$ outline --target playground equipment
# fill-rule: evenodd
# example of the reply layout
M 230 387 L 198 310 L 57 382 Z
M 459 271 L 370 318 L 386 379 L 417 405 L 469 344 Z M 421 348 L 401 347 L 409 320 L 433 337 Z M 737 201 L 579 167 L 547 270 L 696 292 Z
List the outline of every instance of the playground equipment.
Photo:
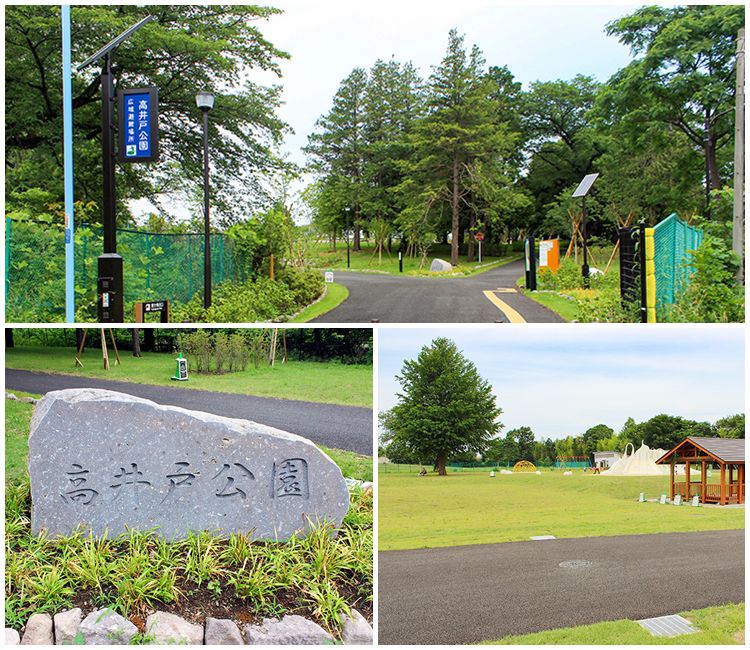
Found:
M 517 462 L 514 466 L 512 471 L 515 473 L 531 473 L 536 472 L 536 466 L 531 462 L 524 460 L 522 460 Z
M 666 450 L 660 449 L 651 449 L 643 443 L 640 448 L 636 451 L 632 443 L 627 443 L 624 455 L 607 470 L 602 472 L 601 475 L 614 476 L 654 476 L 669 475 L 669 467 L 657 465 L 656 461 L 666 453 Z M 627 452 L 630 447 L 630 453 Z

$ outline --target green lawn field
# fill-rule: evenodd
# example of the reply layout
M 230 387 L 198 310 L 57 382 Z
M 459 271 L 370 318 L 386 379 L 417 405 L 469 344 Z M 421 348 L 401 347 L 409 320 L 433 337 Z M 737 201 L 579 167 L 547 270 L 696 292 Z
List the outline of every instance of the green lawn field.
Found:
M 348 298 L 349 292 L 345 286 L 337 283 L 330 283 L 326 285 L 326 290 L 324 295 L 321 299 L 305 308 L 287 322 L 294 323 L 299 323 L 308 322 L 324 314 L 338 306 Z
M 82 357 L 84 368 L 74 367 L 75 350 L 71 348 L 32 346 L 6 349 L 6 367 L 36 371 L 68 374 L 103 379 L 108 379 L 177 387 L 345 405 L 370 407 L 372 403 L 372 365 L 346 365 L 338 363 L 290 361 L 284 364 L 277 362 L 274 368 L 266 365 L 256 368 L 251 363 L 244 372 L 217 374 L 198 374 L 192 371 L 188 382 L 176 382 L 169 379 L 174 375 L 176 354 L 154 353 L 144 352 L 142 357 L 136 358 L 126 351 L 121 352 L 122 365 L 114 366 L 114 356 L 110 348 L 111 370 L 104 370 L 99 345 L 92 345 Z
M 324 270 L 344 271 L 346 270 L 383 273 L 398 275 L 399 271 L 398 252 L 394 250 L 391 254 L 383 253 L 379 264 L 377 255 L 373 256 L 374 245 L 366 241 L 362 243 L 362 250 L 357 252 L 350 250 L 350 266 L 347 270 L 346 248 L 346 242 L 337 242 L 337 247 L 334 252 L 329 244 L 319 244 L 315 248 L 312 264 Z M 435 257 L 449 261 L 450 257 L 450 247 L 443 245 L 435 245 L 431 249 L 423 267 L 419 269 L 420 257 L 403 257 L 403 275 L 435 275 L 429 271 L 431 262 Z M 458 266 L 453 269 L 452 273 L 467 275 L 472 275 L 520 258 L 520 253 L 510 253 L 506 256 L 500 257 L 491 257 L 483 256 L 481 265 L 476 261 L 467 264 L 465 255 L 460 256 Z
M 573 476 L 566 476 L 560 471 L 531 474 L 497 475 L 491 479 L 488 471 L 473 473 L 452 473 L 445 477 L 386 472 L 381 468 L 379 475 L 379 550 L 408 549 L 528 540 L 533 535 L 550 535 L 565 538 L 667 532 L 680 532 L 744 528 L 744 508 L 690 507 L 638 502 L 639 493 L 644 491 L 649 499 L 668 491 L 668 477 L 611 477 L 574 472 Z
M 634 621 L 626 620 L 602 622 L 590 625 L 546 631 L 523 635 L 506 637 L 489 643 L 494 644 L 535 645 L 720 645 L 736 644 L 744 645 L 744 603 L 712 607 L 680 613 L 700 630 L 696 633 L 670 638 L 654 637 Z

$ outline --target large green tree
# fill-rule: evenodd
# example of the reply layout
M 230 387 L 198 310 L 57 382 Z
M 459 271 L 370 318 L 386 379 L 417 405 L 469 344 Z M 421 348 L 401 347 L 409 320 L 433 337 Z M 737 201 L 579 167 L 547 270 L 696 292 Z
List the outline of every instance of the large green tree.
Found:
M 731 166 L 722 164 L 722 151 L 731 151 L 734 122 L 735 58 L 737 32 L 744 24 L 744 7 L 740 5 L 692 5 L 670 7 L 646 6 L 608 25 L 607 32 L 629 46 L 636 59 L 612 77 L 605 87 L 599 100 L 608 111 L 612 123 L 618 122 L 636 138 L 654 123 L 665 124 L 702 154 L 709 187 L 718 190 L 724 181 L 731 177 Z
M 159 90 L 161 160 L 156 164 L 118 167 L 118 218 L 122 224 L 130 218 L 125 201 L 146 197 L 159 206 L 166 195 L 190 196 L 199 190 L 202 171 L 201 112 L 195 106 L 196 90 L 213 90 L 217 98 L 210 120 L 213 206 L 218 220 L 235 221 L 246 217 L 254 207 L 267 201 L 262 177 L 284 166 L 274 153 L 287 127 L 275 114 L 280 101 L 280 87 L 259 85 L 248 79 L 255 70 L 266 70 L 280 75 L 279 60 L 288 57 L 265 38 L 257 24 L 279 12 L 272 8 L 232 5 L 78 5 L 72 8 L 72 59 L 77 65 L 126 28 L 150 13 L 156 18 L 120 46 L 113 56 L 113 73 L 117 87 L 157 86 Z M 5 71 L 6 200 L 14 207 L 26 208 L 26 194 L 44 192 L 47 203 L 62 203 L 62 94 L 61 21 L 59 7 L 47 5 L 11 5 L 5 9 Z M 97 66 L 73 74 L 75 181 L 76 199 L 82 203 L 101 202 L 100 86 Z
M 475 45 L 468 54 L 463 39 L 454 28 L 450 33 L 447 51 L 440 65 L 436 67 L 429 79 L 427 94 L 427 115 L 417 125 L 414 132 L 415 155 L 409 174 L 412 186 L 418 189 L 418 196 L 430 209 L 441 210 L 446 206 L 448 215 L 447 229 L 451 232 L 451 264 L 457 264 L 464 231 L 469 230 L 471 242 L 478 217 L 475 201 L 477 195 L 497 193 L 497 189 L 489 181 L 500 162 L 511 158 L 514 151 L 514 139 L 507 124 L 499 121 L 492 94 L 498 90 L 497 81 L 486 74 L 484 57 Z
M 398 394 L 398 403 L 392 409 L 381 414 L 381 422 L 385 430 L 384 441 L 394 441 L 413 450 L 418 457 L 434 458 L 439 475 L 446 475 L 446 461 L 451 455 L 468 452 L 483 452 L 502 426 L 497 419 L 503 411 L 498 407 L 490 384 L 480 377 L 475 365 L 464 357 L 453 342 L 445 338 L 439 338 L 423 348 L 415 360 L 406 360 L 397 379 L 403 391 Z
M 366 116 L 365 95 L 368 81 L 367 72 L 361 68 L 355 68 L 342 82 L 333 100 L 333 105 L 329 112 L 318 119 L 315 132 L 310 135 L 305 150 L 311 161 L 311 169 L 320 178 L 330 200 L 336 205 L 352 213 L 354 230 L 353 243 L 354 250 L 361 250 L 362 198 L 364 191 L 364 169 L 366 153 L 365 124 Z

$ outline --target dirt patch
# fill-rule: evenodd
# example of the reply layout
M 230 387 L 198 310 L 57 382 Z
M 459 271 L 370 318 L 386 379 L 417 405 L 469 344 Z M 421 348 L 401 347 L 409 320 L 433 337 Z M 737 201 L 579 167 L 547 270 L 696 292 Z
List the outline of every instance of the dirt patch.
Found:
M 209 590 L 205 585 L 199 586 L 190 580 L 177 584 L 184 596 L 180 600 L 169 603 L 156 602 L 149 606 L 144 606 L 128 614 L 128 618 L 142 633 L 146 632 L 146 618 L 157 610 L 175 614 L 192 623 L 204 625 L 207 617 L 229 619 L 241 626 L 248 624 L 260 624 L 262 619 L 274 616 L 274 610 L 258 611 L 250 599 L 245 600 L 234 595 L 232 588 L 223 585 L 218 589 Z M 296 614 L 314 621 L 325 628 L 325 623 L 315 615 L 312 607 L 308 604 L 301 602 L 298 592 L 290 590 L 280 590 L 275 594 L 277 615 Z M 72 606 L 81 608 L 85 615 L 99 608 L 115 602 L 117 596 L 115 592 L 102 594 L 92 591 L 78 592 Z M 356 588 L 346 584 L 337 585 L 338 591 L 351 608 L 357 610 L 372 624 L 373 610 L 372 603 L 358 594 Z

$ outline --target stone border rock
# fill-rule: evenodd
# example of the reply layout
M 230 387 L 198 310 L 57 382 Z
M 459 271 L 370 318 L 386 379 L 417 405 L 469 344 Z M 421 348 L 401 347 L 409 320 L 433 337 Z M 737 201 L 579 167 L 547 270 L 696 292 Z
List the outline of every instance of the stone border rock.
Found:
M 174 614 L 157 611 L 148 616 L 144 638 L 147 644 L 214 645 L 318 645 L 336 643 L 334 637 L 314 622 L 298 615 L 287 615 L 279 619 L 264 619 L 260 625 L 244 625 L 242 631 L 233 620 L 207 617 L 204 625 L 191 623 Z M 73 644 L 96 645 L 127 645 L 138 633 L 137 627 L 111 608 L 104 608 L 91 612 L 84 619 L 82 609 L 77 608 L 56 613 L 53 618 L 47 613 L 31 615 L 22 634 L 11 628 L 5 628 L 5 645 L 66 645 Z M 342 625 L 341 642 L 346 645 L 373 645 L 373 628 L 360 612 L 352 609 L 349 616 L 340 615 Z

